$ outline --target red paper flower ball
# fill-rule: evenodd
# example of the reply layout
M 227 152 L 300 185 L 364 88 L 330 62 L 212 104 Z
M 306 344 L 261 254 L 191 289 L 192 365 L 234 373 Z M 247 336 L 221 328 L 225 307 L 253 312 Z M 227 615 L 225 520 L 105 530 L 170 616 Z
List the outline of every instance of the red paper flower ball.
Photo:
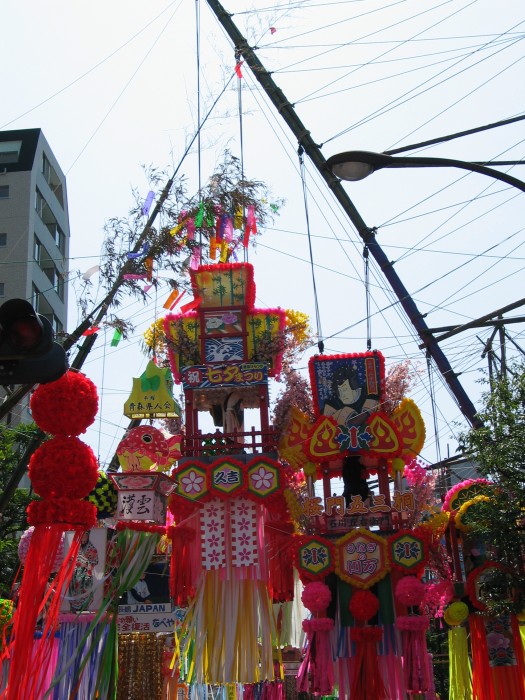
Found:
M 40 429 L 53 435 L 79 435 L 85 432 L 94 421 L 98 410 L 98 397 L 97 390 L 93 382 L 84 375 L 77 372 L 69 371 L 56 381 L 39 385 L 31 397 L 30 406 L 33 418 Z
M 353 594 L 349 604 L 349 611 L 357 621 L 363 622 L 367 621 L 375 616 L 379 609 L 379 600 L 375 594 L 368 590 L 358 590 Z
M 68 530 L 77 529 L 91 529 L 96 525 L 97 519 L 97 511 L 95 505 L 87 501 L 67 498 L 52 499 L 39 501 L 33 501 L 28 505 L 27 512 L 28 523 L 34 526 L 42 524 L 64 524 Z
M 400 603 L 409 607 L 419 605 L 423 600 L 425 593 L 425 584 L 420 580 L 413 576 L 406 576 L 397 583 L 395 591 L 396 596 Z
M 331 601 L 331 593 L 329 587 L 325 584 L 319 581 L 315 581 L 307 584 L 304 589 L 301 598 L 304 605 L 308 609 L 313 613 L 321 612 L 325 610 Z
M 41 445 L 33 454 L 30 460 L 28 471 L 35 492 L 45 499 L 66 497 L 72 499 L 81 499 L 88 495 L 96 485 L 98 476 L 98 466 L 96 458 L 91 448 L 76 437 L 55 437 Z

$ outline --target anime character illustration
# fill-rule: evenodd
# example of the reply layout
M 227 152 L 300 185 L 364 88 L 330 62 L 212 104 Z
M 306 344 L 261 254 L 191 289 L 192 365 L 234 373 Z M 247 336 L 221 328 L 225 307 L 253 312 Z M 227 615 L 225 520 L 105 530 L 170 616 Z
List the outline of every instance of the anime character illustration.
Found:
M 89 610 L 94 597 L 94 570 L 99 562 L 99 554 L 97 549 L 90 539 L 90 532 L 86 531 L 82 538 L 73 575 L 68 590 L 70 612 L 77 612 Z
M 377 411 L 379 403 L 379 395 L 377 391 L 371 392 L 366 377 L 361 378 L 356 363 L 349 363 L 345 362 L 337 365 L 332 373 L 330 391 L 322 406 L 322 415 L 333 417 L 339 425 L 345 426 L 365 424 L 371 412 Z

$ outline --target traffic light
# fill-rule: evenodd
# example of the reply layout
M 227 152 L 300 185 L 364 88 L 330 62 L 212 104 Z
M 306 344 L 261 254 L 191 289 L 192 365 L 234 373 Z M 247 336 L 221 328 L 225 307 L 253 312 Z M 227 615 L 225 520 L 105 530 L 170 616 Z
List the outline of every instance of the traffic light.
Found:
M 68 366 L 65 352 L 62 346 L 54 341 L 54 333 L 50 322 L 43 316 L 37 313 L 28 301 L 21 299 L 10 299 L 0 306 L 0 385 L 16 384 L 45 383 L 57 380 L 67 371 Z

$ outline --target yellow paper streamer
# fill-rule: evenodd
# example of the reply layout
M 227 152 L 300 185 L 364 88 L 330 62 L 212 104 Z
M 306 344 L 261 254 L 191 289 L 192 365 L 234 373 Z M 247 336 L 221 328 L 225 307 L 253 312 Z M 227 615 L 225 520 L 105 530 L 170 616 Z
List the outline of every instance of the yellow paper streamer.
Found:
M 465 627 L 453 627 L 448 631 L 449 655 L 449 700 L 472 700 L 472 674 L 470 661 L 468 653 L 467 633 Z

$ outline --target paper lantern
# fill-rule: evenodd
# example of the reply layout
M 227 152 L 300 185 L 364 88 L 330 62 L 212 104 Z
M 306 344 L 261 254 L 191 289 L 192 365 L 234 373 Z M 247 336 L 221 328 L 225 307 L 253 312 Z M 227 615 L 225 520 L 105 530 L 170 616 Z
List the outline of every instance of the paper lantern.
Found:
M 122 520 L 136 520 L 160 524 L 164 524 L 166 519 L 167 499 L 175 488 L 175 484 L 171 478 L 161 473 L 148 472 L 150 473 L 135 473 L 111 474 L 110 477 L 118 491 L 118 501 L 116 517 Z

